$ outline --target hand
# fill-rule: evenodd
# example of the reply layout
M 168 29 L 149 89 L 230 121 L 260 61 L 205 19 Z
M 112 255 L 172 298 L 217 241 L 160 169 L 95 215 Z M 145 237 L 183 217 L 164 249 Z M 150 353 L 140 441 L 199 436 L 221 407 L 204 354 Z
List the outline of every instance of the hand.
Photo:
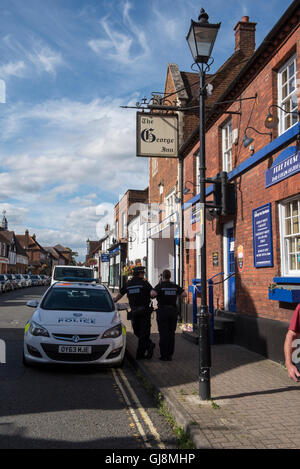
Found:
M 292 364 L 288 366 L 287 365 L 287 370 L 289 378 L 296 382 L 298 382 L 299 379 L 300 381 L 300 374 L 296 367 Z

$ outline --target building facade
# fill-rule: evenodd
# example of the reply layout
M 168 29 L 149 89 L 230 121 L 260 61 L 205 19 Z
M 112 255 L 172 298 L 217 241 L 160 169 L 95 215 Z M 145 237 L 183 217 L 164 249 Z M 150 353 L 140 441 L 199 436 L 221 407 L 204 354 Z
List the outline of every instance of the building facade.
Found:
M 206 149 L 207 177 L 213 178 L 222 171 L 227 171 L 229 183 L 234 184 L 236 209 L 232 215 L 221 216 L 212 211 L 207 210 L 207 279 L 217 276 L 225 281 L 214 286 L 214 302 L 216 307 L 232 313 L 235 319 L 235 341 L 280 362 L 282 358 L 282 344 L 286 328 L 296 304 L 300 299 L 300 229 L 299 206 L 300 202 L 299 91 L 300 17 L 299 2 L 294 1 L 289 7 L 262 43 L 245 63 L 237 76 L 217 100 L 225 104 L 213 106 L 206 115 Z M 185 231 L 189 233 L 185 251 L 185 282 L 187 289 L 199 275 L 200 250 L 197 244 L 201 228 L 197 220 L 199 209 L 199 194 L 186 197 L 184 208 Z M 188 142 L 189 153 L 185 157 L 185 179 L 189 181 L 194 174 L 199 146 L 197 133 Z M 245 16 L 236 27 L 236 31 L 251 24 Z M 207 200 L 213 200 L 214 187 L 210 185 L 206 188 Z M 266 122 L 266 116 L 279 118 L 272 128 Z M 193 300 L 190 293 L 189 304 Z M 236 41 L 236 47 L 242 43 Z

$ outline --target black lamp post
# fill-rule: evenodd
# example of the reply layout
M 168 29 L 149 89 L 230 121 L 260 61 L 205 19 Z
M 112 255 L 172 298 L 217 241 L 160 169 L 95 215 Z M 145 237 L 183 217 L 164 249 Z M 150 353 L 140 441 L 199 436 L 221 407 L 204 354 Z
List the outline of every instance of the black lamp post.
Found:
M 186 38 L 195 62 L 198 66 L 200 83 L 199 100 L 199 116 L 200 120 L 199 125 L 200 153 L 200 197 L 201 225 L 201 302 L 200 310 L 197 315 L 198 319 L 199 335 L 199 396 L 201 400 L 209 400 L 211 396 L 210 389 L 211 348 L 210 346 L 209 317 L 207 301 L 207 295 L 206 254 L 206 214 L 205 197 L 206 183 L 205 142 L 205 99 L 206 95 L 205 80 L 205 73 L 209 68 L 208 63 L 220 27 L 220 23 L 211 25 L 208 21 L 208 16 L 202 7 L 197 23 L 191 19 L 191 24 L 189 32 Z

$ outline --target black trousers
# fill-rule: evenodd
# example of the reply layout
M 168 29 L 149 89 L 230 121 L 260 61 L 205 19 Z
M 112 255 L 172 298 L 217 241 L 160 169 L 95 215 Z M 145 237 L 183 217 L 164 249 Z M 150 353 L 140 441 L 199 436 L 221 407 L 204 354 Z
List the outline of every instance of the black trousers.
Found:
M 175 347 L 175 333 L 177 324 L 178 312 L 177 308 L 172 306 L 164 306 L 158 308 L 157 315 L 157 321 L 160 339 L 159 344 L 161 356 L 163 358 L 171 358 L 173 355 Z
M 138 338 L 138 346 L 136 354 L 138 358 L 144 357 L 145 353 L 149 349 L 152 342 L 150 338 L 151 324 L 151 313 L 147 307 L 143 313 L 136 313 L 132 312 L 132 324 L 134 333 Z

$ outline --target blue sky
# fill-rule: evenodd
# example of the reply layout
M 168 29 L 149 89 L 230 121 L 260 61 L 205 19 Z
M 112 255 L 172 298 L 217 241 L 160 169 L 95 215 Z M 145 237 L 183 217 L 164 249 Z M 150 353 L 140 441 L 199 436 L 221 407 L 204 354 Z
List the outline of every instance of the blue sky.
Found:
M 210 16 L 210 22 L 223 22 L 214 49 L 214 72 L 234 51 L 234 27 L 244 14 L 257 23 L 256 42 L 258 46 L 292 1 L 272 0 L 227 0 L 225 9 L 223 0 L 141 0 L 120 1 L 110 0 L 2 0 L 0 22 L 0 78 L 6 85 L 6 100 L 0 106 L 0 212 L 5 208 L 10 228 L 20 235 L 28 228 L 31 234 L 36 233 L 38 241 L 45 246 L 61 243 L 85 255 L 85 239 L 99 239 L 104 233 L 104 225 L 111 220 L 114 205 L 128 188 L 144 189 L 148 184 L 148 161 L 135 156 L 135 111 L 120 109 L 121 105 L 133 104 L 144 97 L 151 98 L 151 92 L 163 91 L 167 64 L 176 62 L 181 70 L 190 71 L 192 60 L 185 38 L 192 18 L 196 20 L 202 6 Z

